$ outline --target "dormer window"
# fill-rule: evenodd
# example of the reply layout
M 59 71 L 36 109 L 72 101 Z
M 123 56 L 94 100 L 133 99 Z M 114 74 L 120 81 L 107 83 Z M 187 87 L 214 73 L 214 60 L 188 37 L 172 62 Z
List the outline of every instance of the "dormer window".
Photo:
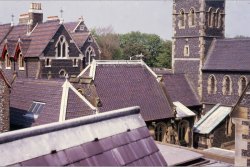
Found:
M 83 31 L 84 31 L 85 27 L 84 25 L 80 25 L 80 30 Z
M 7 69 L 11 69 L 11 62 L 9 57 L 8 52 L 6 52 L 4 57 L 5 63 L 5 68 Z
M 58 41 L 56 45 L 56 54 L 58 58 L 64 58 L 68 57 L 68 44 L 65 37 L 63 36 L 64 35 L 60 36 Z
M 24 70 L 25 65 L 24 58 L 21 52 L 20 52 L 18 56 L 18 60 L 19 70 Z

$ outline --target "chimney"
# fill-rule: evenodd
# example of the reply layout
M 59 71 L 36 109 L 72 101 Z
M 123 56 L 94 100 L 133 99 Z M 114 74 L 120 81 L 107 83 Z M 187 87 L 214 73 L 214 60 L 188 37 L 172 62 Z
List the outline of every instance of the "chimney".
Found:
M 36 25 L 38 23 L 42 23 L 43 21 L 43 12 L 41 7 L 41 3 L 31 3 L 28 15 L 29 15 L 28 28 L 28 32 L 31 32 Z
M 59 21 L 60 20 L 58 16 L 48 16 L 47 19 L 47 21 Z
M 25 14 L 20 14 L 19 19 L 19 24 L 28 24 L 29 20 L 29 14 L 27 13 L 23 13 Z

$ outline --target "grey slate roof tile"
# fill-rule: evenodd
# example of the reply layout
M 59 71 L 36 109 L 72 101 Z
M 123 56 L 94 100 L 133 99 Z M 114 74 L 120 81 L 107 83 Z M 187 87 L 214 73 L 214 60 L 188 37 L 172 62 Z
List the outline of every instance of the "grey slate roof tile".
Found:
M 185 105 L 185 106 L 189 106 L 188 107 L 201 105 L 201 104 L 198 99 L 197 96 L 193 90 L 192 90 L 190 85 L 189 84 L 187 79 L 184 74 L 174 74 L 170 73 L 166 74 L 167 73 L 163 74 L 163 81 L 166 87 L 167 92 L 173 102 L 178 101 Z
M 203 68 L 204 71 L 230 71 L 245 72 L 245 71 L 249 72 L 250 70 L 249 63 L 250 65 L 250 54 L 249 56 L 250 50 L 250 38 L 242 39 L 238 38 L 240 39 L 218 39 L 214 40 L 211 47 L 210 48 L 209 53 L 205 62 L 205 64 Z
M 96 67 L 95 78 L 94 82 L 99 96 L 103 106 L 99 108 L 101 113 L 110 110 L 126 107 L 133 106 L 140 106 L 142 115 L 145 121 L 147 121 L 174 117 L 170 104 L 166 98 L 164 93 L 156 79 L 143 65 L 132 65 L 117 64 L 113 65 L 99 65 Z

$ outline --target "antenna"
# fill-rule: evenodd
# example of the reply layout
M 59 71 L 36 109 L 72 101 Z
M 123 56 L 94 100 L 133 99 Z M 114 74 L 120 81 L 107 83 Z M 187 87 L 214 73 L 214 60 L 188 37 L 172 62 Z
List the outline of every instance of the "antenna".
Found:
M 11 26 L 15 25 L 14 24 L 14 15 L 12 13 L 11 18 Z

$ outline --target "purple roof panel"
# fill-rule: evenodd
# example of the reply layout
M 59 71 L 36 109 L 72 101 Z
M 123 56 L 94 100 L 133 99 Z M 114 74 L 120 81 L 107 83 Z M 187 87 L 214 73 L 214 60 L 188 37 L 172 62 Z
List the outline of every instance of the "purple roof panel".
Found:
M 178 101 L 185 105 L 186 106 L 190 107 L 191 106 L 195 106 L 200 105 L 200 103 L 195 92 L 194 92 L 189 84 L 187 79 L 184 74 L 172 74 L 168 73 L 170 74 L 163 74 L 163 81 L 166 87 L 167 92 L 173 102 Z
M 100 107 L 100 111 L 103 112 L 124 107 L 137 106 L 141 106 L 141 113 L 145 121 L 155 120 L 160 119 L 169 118 L 174 116 L 172 110 L 168 101 L 163 91 L 158 83 L 156 79 L 149 71 L 145 66 L 139 64 L 137 65 L 127 65 L 118 64 L 114 65 L 98 65 L 96 68 L 95 78 L 94 82 L 99 96 L 102 103 L 102 107 Z
M 250 65 L 249 67 L 250 61 L 250 38 L 246 38 L 240 39 L 218 39 L 214 40 L 211 47 L 210 48 L 203 70 L 210 71 L 235 71 L 242 72 L 246 71 L 249 72 L 250 70 Z

